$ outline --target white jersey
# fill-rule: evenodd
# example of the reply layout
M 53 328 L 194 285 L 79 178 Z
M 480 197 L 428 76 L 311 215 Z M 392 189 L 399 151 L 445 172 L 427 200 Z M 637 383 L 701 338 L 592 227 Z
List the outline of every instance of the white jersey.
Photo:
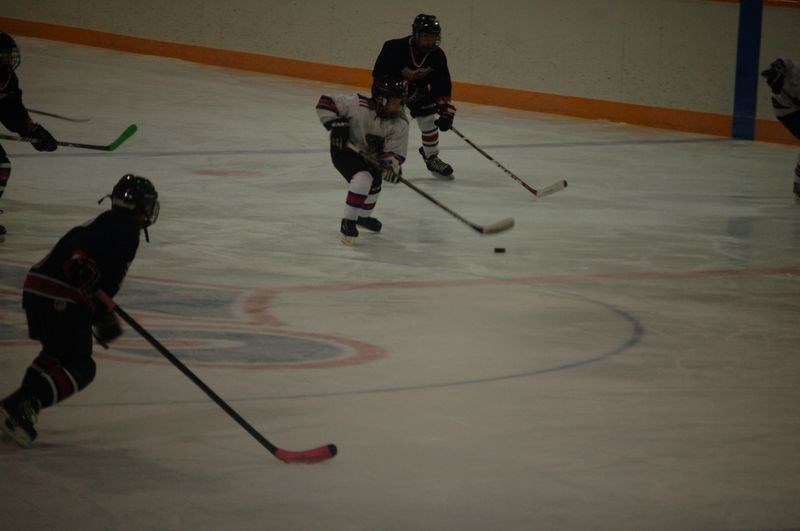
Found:
M 372 154 L 381 161 L 389 161 L 394 157 L 401 165 L 405 160 L 407 155 L 409 122 L 403 111 L 397 118 L 385 119 L 379 118 L 374 110 L 369 107 L 369 98 L 359 94 L 345 95 L 321 96 L 316 108 L 320 121 L 325 124 L 339 117 L 347 118 L 349 122 L 349 141 L 360 149 Z
M 785 77 L 781 93 L 772 95 L 772 103 L 776 116 L 783 116 L 800 111 L 800 68 L 788 59 L 783 59 L 786 66 Z

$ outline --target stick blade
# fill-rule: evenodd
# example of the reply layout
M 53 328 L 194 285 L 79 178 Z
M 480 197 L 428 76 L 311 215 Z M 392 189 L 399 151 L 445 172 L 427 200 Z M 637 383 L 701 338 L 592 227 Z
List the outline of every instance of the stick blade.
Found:
M 550 195 L 566 188 L 568 184 L 566 180 L 562 180 L 554 183 L 548 186 L 537 191 L 536 197 L 541 198 Z
M 137 132 L 138 128 L 135 124 L 131 124 L 117 139 L 108 146 L 108 151 L 113 151 L 119 147 L 120 145 Z
M 502 232 L 510 229 L 514 226 L 515 222 L 513 218 L 507 218 L 491 225 L 483 226 L 481 232 L 484 234 L 492 234 Z
M 292 451 L 279 449 L 273 454 L 279 459 L 287 463 L 297 463 L 312 464 L 331 459 L 338 454 L 338 450 L 334 443 L 316 448 L 302 451 Z

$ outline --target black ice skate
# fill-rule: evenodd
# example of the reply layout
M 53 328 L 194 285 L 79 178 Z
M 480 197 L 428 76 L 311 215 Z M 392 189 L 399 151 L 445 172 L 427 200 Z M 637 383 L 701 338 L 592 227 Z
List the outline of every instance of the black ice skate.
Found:
M 347 245 L 353 245 L 355 242 L 355 238 L 357 238 L 359 234 L 356 225 L 356 220 L 344 219 L 343 217 L 341 224 L 342 242 Z
M 37 399 L 23 399 L 21 400 L 11 397 L 0 403 L 0 428 L 2 428 L 3 432 L 23 447 L 28 447 L 38 435 L 34 427 L 37 420 L 38 411 L 40 410 L 40 405 Z
M 435 174 L 435 176 L 443 180 L 454 180 L 453 172 L 453 168 L 448 164 L 441 160 L 437 155 L 433 155 L 430 157 L 426 157 L 424 150 L 421 146 L 419 152 L 425 161 L 428 170 Z
M 794 181 L 793 186 L 793 191 L 796 197 L 796 198 L 800 199 L 800 181 Z
M 0 225 L 0 243 L 2 243 L 5 239 L 6 232 L 6 228 L 2 225 Z M 4 213 L 2 212 L 4 211 L 0 210 L 0 214 Z
M 357 220 L 357 225 L 363 227 L 372 232 L 377 233 L 381 231 L 382 225 L 380 221 L 375 218 L 371 217 L 363 217 L 359 216 Z

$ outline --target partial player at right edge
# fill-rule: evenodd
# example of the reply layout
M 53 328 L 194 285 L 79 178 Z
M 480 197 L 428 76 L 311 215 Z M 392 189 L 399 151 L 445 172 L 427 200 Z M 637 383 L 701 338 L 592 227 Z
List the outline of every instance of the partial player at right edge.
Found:
M 777 118 L 796 138 L 800 139 L 800 68 L 788 59 L 779 59 L 772 62 L 769 69 L 765 70 L 761 73 L 772 90 L 772 104 Z M 798 161 L 794 171 L 793 193 L 800 199 L 800 155 L 798 155 Z

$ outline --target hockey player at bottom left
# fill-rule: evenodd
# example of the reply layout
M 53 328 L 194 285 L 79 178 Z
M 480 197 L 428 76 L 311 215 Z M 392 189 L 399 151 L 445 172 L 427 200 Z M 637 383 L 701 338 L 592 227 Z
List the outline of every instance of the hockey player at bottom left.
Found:
M 116 183 L 110 195 L 111 208 L 85 224 L 73 228 L 61 238 L 47 256 L 30 269 L 23 285 L 23 307 L 26 314 L 29 338 L 41 342 L 41 351 L 26 370 L 19 388 L 0 402 L 0 429 L 21 446 L 29 446 L 37 436 L 35 426 L 40 410 L 54 405 L 82 390 L 94 380 L 96 367 L 92 357 L 93 337 L 104 346 L 118 338 L 122 331 L 115 314 L 96 298 L 97 290 L 103 290 L 110 298 L 116 295 L 138 249 L 141 230 L 149 242 L 147 228 L 156 222 L 159 212 L 158 195 L 152 183 L 144 177 L 126 174 Z
M 321 96 L 316 107 L 319 119 L 330 134 L 330 154 L 333 165 L 349 184 L 340 228 L 343 243 L 352 245 L 359 234 L 358 226 L 373 232 L 380 232 L 383 224 L 372 215 L 381 191 L 382 180 L 393 184 L 400 180 L 402 165 L 406 158 L 408 143 L 408 120 L 405 114 L 406 83 L 401 77 L 385 76 L 374 80 L 370 98 L 360 94 Z

